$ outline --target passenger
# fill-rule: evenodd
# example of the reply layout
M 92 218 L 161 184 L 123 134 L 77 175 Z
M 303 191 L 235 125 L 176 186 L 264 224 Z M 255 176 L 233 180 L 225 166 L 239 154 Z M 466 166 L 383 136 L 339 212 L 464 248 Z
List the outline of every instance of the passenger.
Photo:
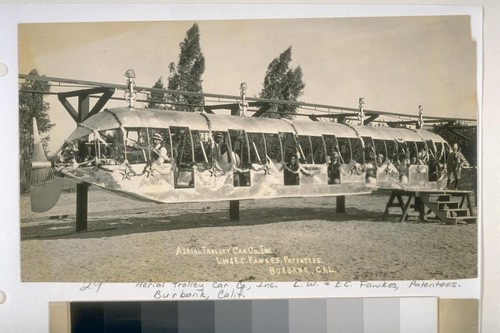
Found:
M 388 161 L 389 159 L 389 164 L 391 164 L 395 165 L 399 163 L 399 160 L 397 152 L 392 152 L 389 156 Z
M 158 133 L 154 133 L 152 139 L 153 137 L 153 142 L 154 146 L 151 152 L 152 152 L 151 156 L 152 162 L 153 164 L 157 164 L 158 165 L 163 164 L 166 160 L 166 162 L 170 162 L 170 159 L 167 154 L 167 150 L 163 144 L 163 140 L 162 136 Z
M 59 161 L 62 163 L 76 163 L 76 159 L 78 152 L 78 148 L 71 142 L 69 142 L 65 144 L 65 145 L 58 154 Z
M 369 152 L 369 157 L 367 160 L 365 164 L 366 178 L 366 182 L 369 183 L 375 183 L 376 181 L 376 174 L 377 170 L 376 163 L 376 155 L 374 151 L 373 150 Z
M 328 164 L 328 183 L 331 184 L 340 184 L 340 162 L 339 155 L 337 152 L 333 152 L 333 153 L 330 160 Z
M 92 148 L 89 144 L 88 146 L 87 143 L 84 139 L 79 146 L 81 147 L 79 148 L 80 154 L 80 158 L 78 162 L 83 166 L 88 166 L 92 165 L 93 161 L 95 160 L 93 155 L 92 152 Z
M 429 181 L 436 181 L 441 177 L 442 173 L 442 166 L 439 162 L 439 160 L 434 149 L 429 149 L 428 161 L 429 169 Z
M 447 175 L 448 179 L 446 188 L 444 189 L 449 189 L 450 183 L 454 180 L 454 189 L 457 189 L 459 180 L 461 179 L 461 172 L 462 168 L 470 166 L 469 164 L 462 153 L 461 153 L 457 143 L 453 144 L 453 150 L 449 153 L 446 164 L 447 170 Z
M 422 147 L 418 154 L 418 159 L 417 164 L 420 165 L 427 165 L 429 161 L 429 157 L 425 149 L 423 148 Z
M 399 174 L 401 183 L 405 184 L 409 182 L 409 162 L 408 158 L 404 155 L 402 155 L 398 164 L 397 167 Z
M 121 130 L 116 130 L 113 135 L 113 142 L 112 146 L 113 148 L 112 158 L 114 158 L 117 162 L 122 163 L 125 161 L 125 147 L 123 133 Z
M 215 162 L 221 163 L 222 162 L 227 163 L 230 161 L 227 154 L 228 150 L 226 143 L 224 141 L 224 137 L 222 132 L 215 132 L 214 135 L 214 142 L 211 153 L 212 159 L 212 161 L 217 161 Z
M 78 149 L 77 162 L 80 163 L 88 161 L 92 158 L 91 153 L 91 147 L 89 146 L 87 146 L 87 141 L 83 139 L 78 142 Z
M 384 163 L 384 155 L 382 154 L 378 154 L 377 157 L 377 162 L 376 160 L 377 167 L 379 167 L 383 165 Z
M 290 158 L 290 162 L 284 165 L 284 185 L 299 185 L 300 178 L 299 176 L 300 170 L 300 166 L 297 159 L 296 155 L 291 155 Z

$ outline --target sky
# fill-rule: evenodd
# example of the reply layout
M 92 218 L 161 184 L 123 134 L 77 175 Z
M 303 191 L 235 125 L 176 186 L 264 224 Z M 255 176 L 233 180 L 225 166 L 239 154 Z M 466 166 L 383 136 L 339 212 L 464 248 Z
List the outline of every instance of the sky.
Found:
M 206 70 L 203 76 L 203 91 L 209 93 L 231 95 L 238 95 L 240 83 L 247 82 L 247 96 L 259 96 L 268 64 L 287 48 L 292 47 L 292 67 L 301 66 L 305 85 L 304 94 L 298 99 L 305 102 L 350 107 L 357 107 L 359 98 L 364 97 L 366 109 L 417 115 L 419 105 L 423 105 L 425 115 L 477 119 L 477 46 L 471 34 L 470 16 L 412 16 L 402 17 L 283 19 L 193 21 L 166 21 L 95 23 L 43 23 L 19 25 L 19 73 L 26 74 L 33 68 L 47 76 L 121 84 L 125 84 L 125 71 L 130 68 L 135 69 L 137 86 L 151 86 L 161 77 L 168 78 L 168 63 L 179 61 L 179 43 L 183 41 L 187 30 L 195 23 L 199 24 L 202 51 L 205 57 Z M 76 126 L 55 97 L 49 97 L 51 119 L 56 125 L 51 134 L 50 148 L 53 153 Z

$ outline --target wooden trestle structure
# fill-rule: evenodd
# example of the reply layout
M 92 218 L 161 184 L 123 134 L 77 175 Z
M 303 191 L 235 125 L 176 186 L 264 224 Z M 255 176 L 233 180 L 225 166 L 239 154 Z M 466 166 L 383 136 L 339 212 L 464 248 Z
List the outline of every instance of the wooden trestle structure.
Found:
M 389 209 L 395 207 L 401 209 L 402 213 L 400 217 L 400 223 L 407 220 L 411 208 L 418 212 L 420 220 L 427 220 L 430 215 L 434 215 L 438 219 L 447 224 L 461 224 L 476 223 L 477 217 L 474 212 L 474 207 L 472 197 L 474 191 L 458 190 L 408 190 L 396 189 L 392 191 L 388 202 L 386 205 L 383 217 L 385 220 L 389 215 Z

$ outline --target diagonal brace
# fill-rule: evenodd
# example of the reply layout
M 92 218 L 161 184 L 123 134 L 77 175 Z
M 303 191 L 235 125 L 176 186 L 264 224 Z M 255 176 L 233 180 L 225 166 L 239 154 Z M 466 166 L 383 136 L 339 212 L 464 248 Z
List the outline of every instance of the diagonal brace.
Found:
M 98 88 L 95 88 L 81 90 L 61 93 L 57 94 L 59 100 L 68 112 L 73 119 L 78 123 L 82 122 L 91 116 L 98 113 L 104 106 L 112 96 L 115 92 L 115 88 L 96 87 Z M 102 93 L 95 105 L 90 109 L 90 100 L 91 95 Z M 75 109 L 67 99 L 71 97 L 78 97 L 78 110 Z

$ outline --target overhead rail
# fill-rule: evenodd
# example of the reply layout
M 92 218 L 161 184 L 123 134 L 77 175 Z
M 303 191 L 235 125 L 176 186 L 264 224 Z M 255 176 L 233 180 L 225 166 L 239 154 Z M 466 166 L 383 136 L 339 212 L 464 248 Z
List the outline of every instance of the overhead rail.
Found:
M 269 110 L 271 104 L 275 104 L 295 106 L 301 109 L 306 109 L 325 113 L 329 114 L 306 114 L 311 118 L 340 118 L 344 120 L 358 114 L 360 108 L 347 107 L 332 105 L 309 103 L 298 101 L 292 101 L 253 97 L 245 96 L 250 106 L 262 107 L 256 111 L 253 116 L 259 116 Z M 19 74 L 19 79 L 30 80 L 35 80 L 60 83 L 83 87 L 97 87 L 112 88 L 121 90 L 125 90 L 129 87 L 124 84 L 115 84 L 92 81 L 43 76 L 38 76 Z M 140 93 L 148 94 L 153 93 L 176 94 L 191 96 L 201 96 L 215 99 L 214 103 L 225 101 L 234 101 L 237 105 L 242 96 L 236 95 L 231 95 L 171 90 L 165 89 L 138 86 L 134 89 Z M 392 117 L 400 117 L 408 119 L 418 119 L 419 115 L 404 114 L 392 112 L 376 110 L 364 109 L 364 113 L 372 122 L 377 117 L 383 116 Z M 426 123 L 432 122 L 459 121 L 476 123 L 477 119 L 465 118 L 456 118 L 433 116 L 422 116 Z M 204 108 L 206 112 L 210 113 L 217 109 L 217 105 L 195 105 L 195 106 Z M 175 103 L 161 101 L 139 100 L 138 98 L 137 102 L 153 102 L 159 104 L 175 105 Z M 233 110 L 233 105 L 227 104 L 229 110 Z M 113 99 L 124 99 L 122 98 L 110 98 Z M 334 114 L 329 113 L 338 111 Z

